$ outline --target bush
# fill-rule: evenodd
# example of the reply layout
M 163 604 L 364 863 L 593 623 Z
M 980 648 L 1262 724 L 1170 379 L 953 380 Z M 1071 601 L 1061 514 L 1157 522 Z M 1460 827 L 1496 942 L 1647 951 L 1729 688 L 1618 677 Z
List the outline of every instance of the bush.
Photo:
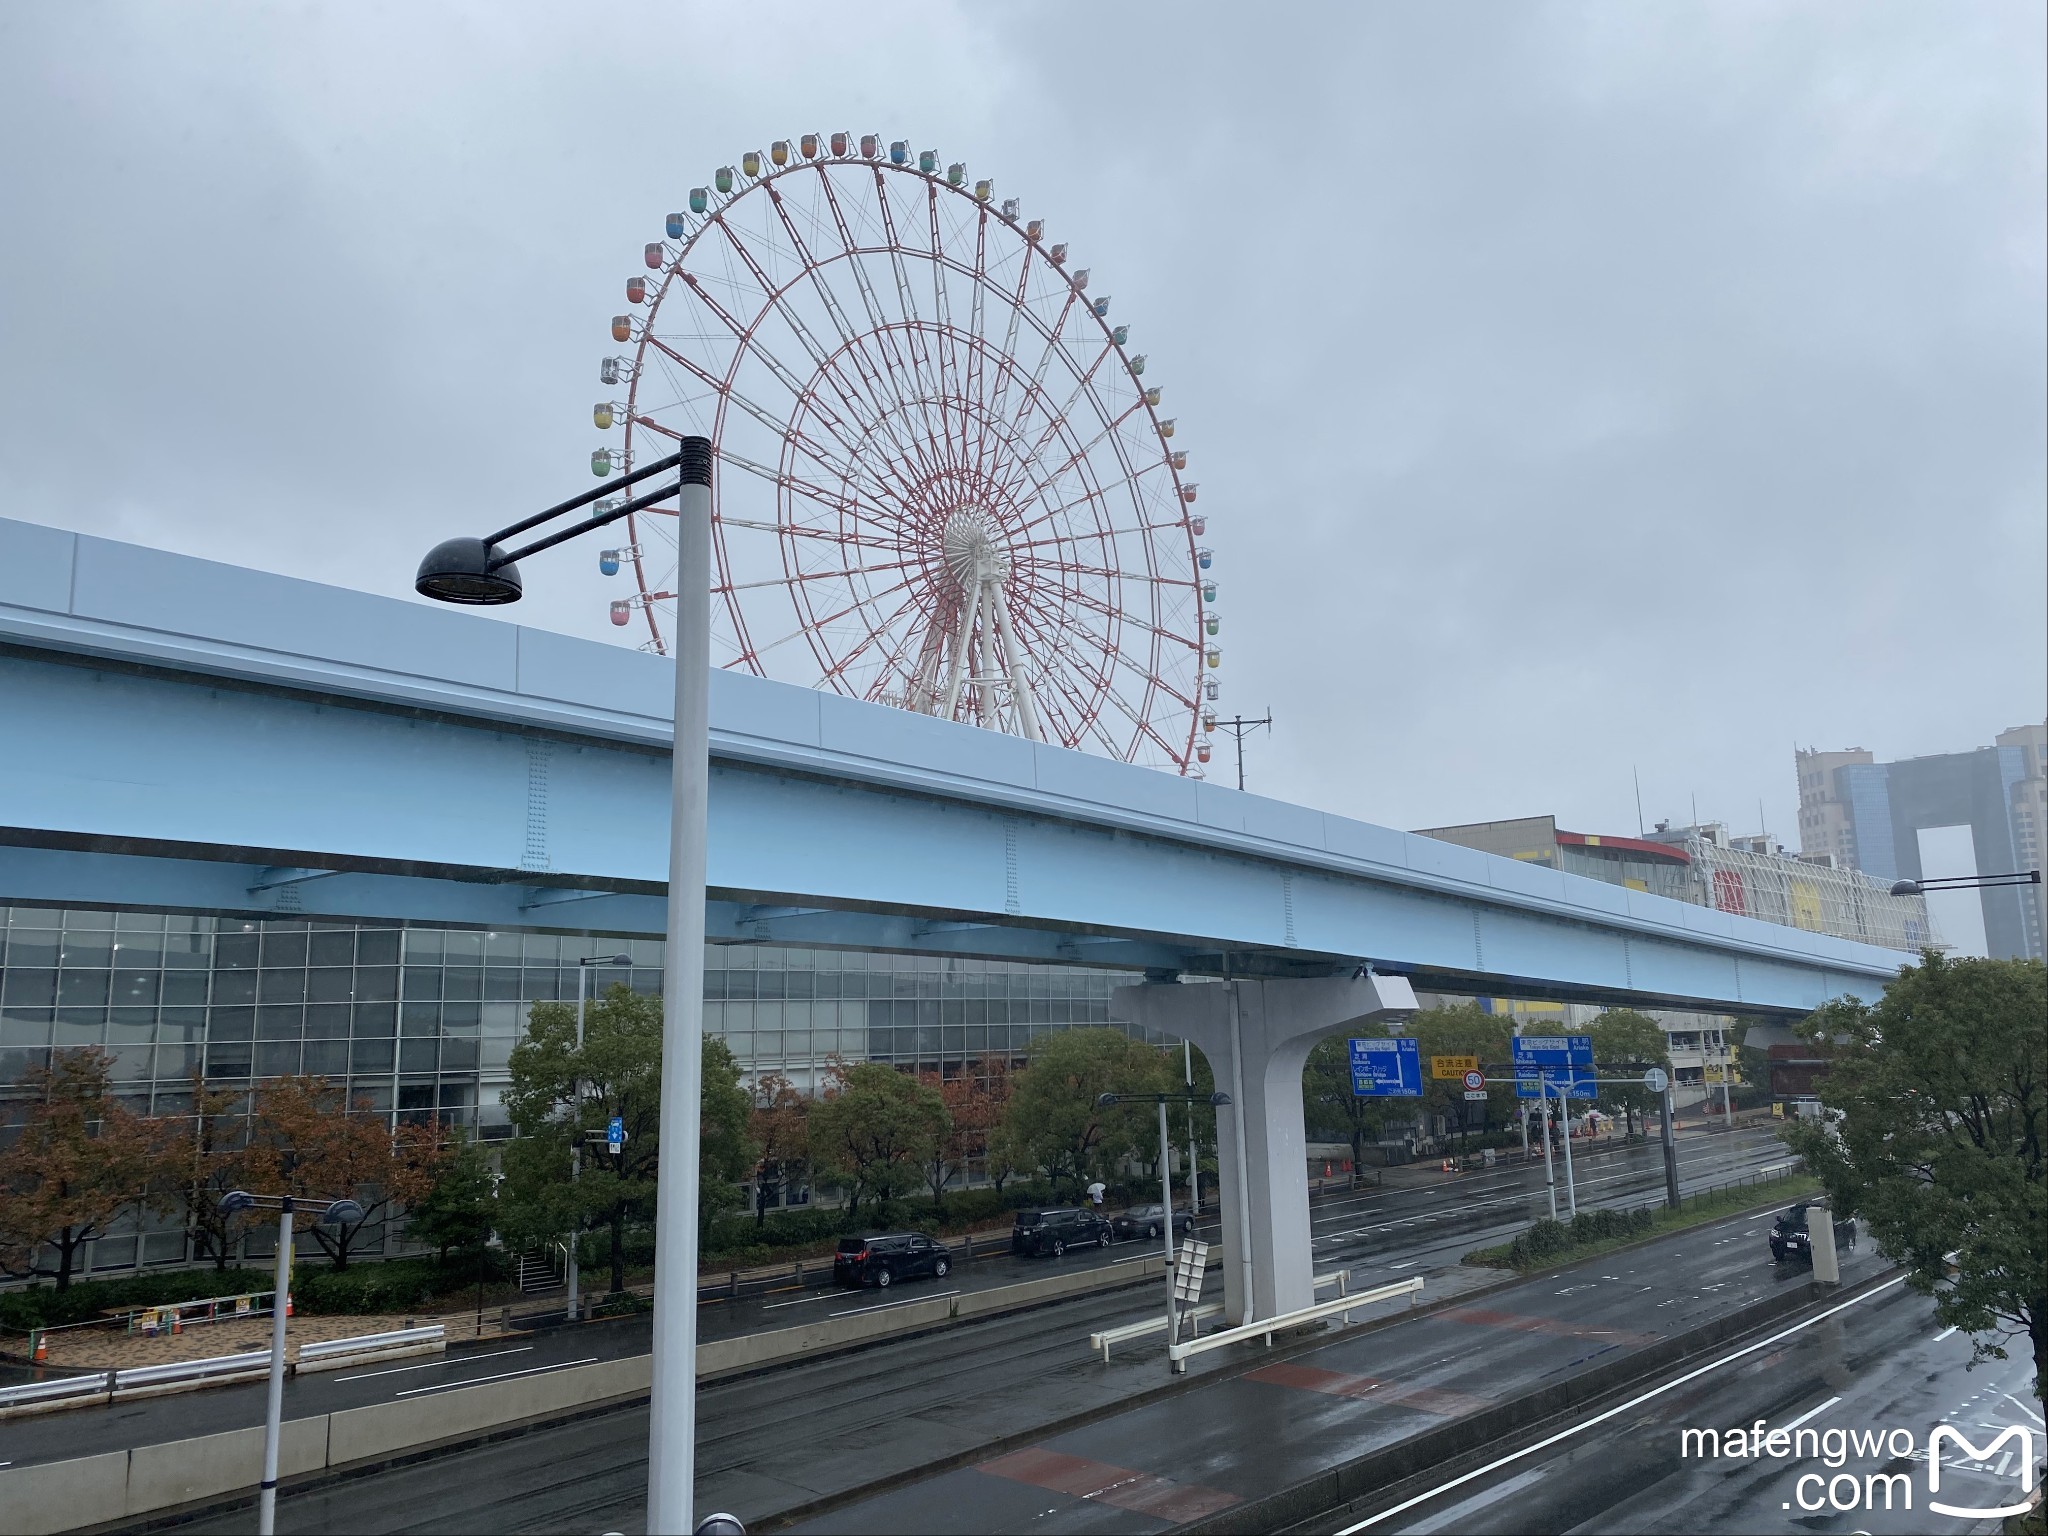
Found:
M 294 1305 L 312 1314 L 355 1315 L 408 1312 L 475 1288 L 478 1281 L 478 1255 L 473 1251 L 443 1263 L 430 1256 L 356 1265 L 344 1271 L 299 1269 L 293 1280 Z M 483 1275 L 487 1287 L 511 1279 L 513 1259 L 501 1249 L 484 1250 Z
M 272 1271 L 268 1268 L 190 1269 L 129 1276 L 114 1280 L 76 1281 L 62 1293 L 46 1284 L 0 1294 L 0 1327 L 22 1330 L 90 1321 L 109 1308 L 135 1308 L 268 1291 L 274 1282 Z

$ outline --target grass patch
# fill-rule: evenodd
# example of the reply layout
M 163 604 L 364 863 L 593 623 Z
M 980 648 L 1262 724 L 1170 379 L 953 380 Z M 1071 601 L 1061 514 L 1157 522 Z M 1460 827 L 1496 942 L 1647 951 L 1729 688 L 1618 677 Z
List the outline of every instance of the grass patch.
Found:
M 1467 1252 L 1462 1261 L 1468 1265 L 1527 1271 L 1598 1255 L 1626 1245 L 1696 1226 L 1780 1200 L 1789 1202 L 1818 1190 L 1818 1182 L 1803 1172 L 1760 1183 L 1713 1191 L 1684 1199 L 1677 1211 L 1661 1206 L 1625 1210 L 1584 1210 L 1569 1222 L 1539 1220 L 1509 1243 Z

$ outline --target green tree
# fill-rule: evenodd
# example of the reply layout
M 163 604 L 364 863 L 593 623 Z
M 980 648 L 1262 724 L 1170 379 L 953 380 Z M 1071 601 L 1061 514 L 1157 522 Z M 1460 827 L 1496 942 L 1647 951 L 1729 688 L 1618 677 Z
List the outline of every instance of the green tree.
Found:
M 869 1062 L 844 1068 L 841 1083 L 810 1109 L 810 1150 L 816 1166 L 849 1192 L 848 1217 L 856 1215 L 863 1197 L 884 1203 L 919 1179 L 921 1167 L 935 1155 L 949 1127 L 946 1107 L 939 1091 L 883 1064 Z
M 2044 1074 L 2044 1020 L 2048 1018 L 2048 973 L 2039 961 L 1950 959 L 1931 951 L 1902 971 L 1874 1007 L 1851 997 L 1823 1006 L 1802 1027 L 1830 1061 L 1817 1093 L 1829 1115 L 1787 1127 L 1786 1138 L 1824 1184 L 1838 1213 L 1862 1215 L 1881 1249 L 1908 1268 L 1908 1285 L 1935 1298 L 1938 1321 L 1972 1334 L 1977 1358 L 2005 1358 L 2004 1341 L 2025 1333 L 2033 1346 L 2036 1398 L 2048 1396 L 2048 1121 L 2048 1077 Z
M 144 1196 L 151 1171 L 150 1132 L 146 1122 L 118 1102 L 111 1088 L 112 1056 L 96 1047 L 55 1052 L 50 1065 L 31 1068 L 24 1076 L 18 1133 L 0 1156 L 0 1274 L 53 1278 L 59 1291 L 68 1290 L 82 1245 L 101 1235 Z
M 435 1247 L 443 1263 L 456 1250 L 484 1247 L 497 1222 L 496 1177 L 485 1148 L 460 1128 L 452 1132 L 431 1188 L 408 1209 L 406 1231 L 410 1240 Z
M 1113 1091 L 1148 1093 L 1171 1090 L 1165 1055 L 1115 1029 L 1097 1027 L 1062 1030 L 1035 1040 L 1028 1065 L 1014 1075 L 996 1138 L 1013 1166 L 1042 1170 L 1057 1193 L 1061 1179 L 1071 1180 L 1077 1195 L 1089 1172 L 1106 1171 L 1127 1154 L 1156 1157 L 1156 1120 L 1150 1105 L 1097 1106 L 1098 1095 Z
M 1310 1130 L 1339 1133 L 1351 1143 L 1353 1169 L 1363 1168 L 1365 1145 L 1378 1137 L 1388 1103 L 1400 1102 L 1409 1106 L 1411 1114 L 1415 1099 L 1387 1100 L 1359 1096 L 1353 1092 L 1348 1037 L 1334 1036 L 1319 1041 L 1310 1052 L 1303 1074 L 1304 1116 Z
M 1473 1002 L 1423 1011 L 1414 1016 L 1408 1031 L 1417 1039 L 1423 1077 L 1422 1106 L 1426 1113 L 1440 1115 L 1455 1128 L 1462 1142 L 1476 1110 L 1483 1129 L 1513 1117 L 1514 1090 L 1511 1081 L 1489 1082 L 1485 1103 L 1465 1100 L 1462 1078 L 1440 1079 L 1431 1076 L 1431 1058 L 1441 1056 L 1473 1056 L 1483 1065 L 1507 1063 L 1511 1058 L 1512 1020 L 1508 1015 L 1488 1013 Z M 1404 1102 L 1397 1099 L 1380 1101 L 1392 1106 Z M 1512 1074 L 1492 1073 L 1492 1077 L 1507 1078 Z
M 608 1233 L 611 1291 L 623 1292 L 627 1222 L 651 1216 L 657 1168 L 660 1103 L 662 1007 L 660 999 L 636 994 L 617 982 L 587 1006 L 583 1046 L 576 1045 L 574 1004 L 541 1001 L 531 1007 L 527 1035 L 512 1049 L 505 1102 L 518 1137 L 503 1150 L 502 1229 L 514 1242 L 549 1240 L 602 1229 Z M 607 1150 L 603 1133 L 614 1116 L 622 1120 L 626 1138 L 616 1155 Z M 582 1147 L 580 1175 L 572 1179 L 572 1147 Z
M 702 1042 L 702 1074 L 700 1098 L 700 1143 L 699 1218 L 700 1241 L 708 1235 L 710 1223 L 719 1213 L 738 1209 L 745 1201 L 739 1184 L 754 1172 L 759 1150 L 751 1134 L 753 1095 L 741 1081 L 741 1071 L 727 1043 L 718 1036 L 706 1036 Z
M 1619 1009 L 1603 1012 L 1588 1028 L 1592 1040 L 1596 1066 L 1602 1076 L 1613 1066 L 1656 1066 L 1670 1073 L 1667 1035 L 1655 1021 L 1634 1010 Z M 1597 1103 L 1604 1111 L 1624 1117 L 1627 1134 L 1635 1134 L 1637 1116 L 1648 1116 L 1660 1101 L 1642 1083 L 1600 1083 Z

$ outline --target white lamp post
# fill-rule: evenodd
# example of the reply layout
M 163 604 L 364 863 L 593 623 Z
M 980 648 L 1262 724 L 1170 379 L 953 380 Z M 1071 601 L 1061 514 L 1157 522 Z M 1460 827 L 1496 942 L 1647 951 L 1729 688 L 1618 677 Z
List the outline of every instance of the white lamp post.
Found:
M 230 1191 L 219 1200 L 219 1210 L 224 1216 L 261 1207 L 280 1211 L 275 1268 L 271 1354 L 269 1369 L 262 1474 L 259 1489 L 259 1536 L 274 1536 L 286 1343 L 286 1322 L 296 1200 L 291 1196 L 257 1196 L 244 1191 Z M 363 1221 L 364 1211 L 355 1200 L 307 1201 L 309 1209 L 317 1208 L 321 1224 L 338 1225 Z

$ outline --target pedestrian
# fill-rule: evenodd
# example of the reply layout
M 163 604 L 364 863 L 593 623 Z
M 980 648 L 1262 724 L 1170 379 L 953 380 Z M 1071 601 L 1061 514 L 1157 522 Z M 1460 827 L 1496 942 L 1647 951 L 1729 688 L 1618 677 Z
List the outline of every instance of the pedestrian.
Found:
M 1087 1186 L 1087 1193 L 1091 1206 L 1095 1213 L 1099 1215 L 1103 1206 L 1106 1189 L 1105 1184 L 1098 1179 Z

